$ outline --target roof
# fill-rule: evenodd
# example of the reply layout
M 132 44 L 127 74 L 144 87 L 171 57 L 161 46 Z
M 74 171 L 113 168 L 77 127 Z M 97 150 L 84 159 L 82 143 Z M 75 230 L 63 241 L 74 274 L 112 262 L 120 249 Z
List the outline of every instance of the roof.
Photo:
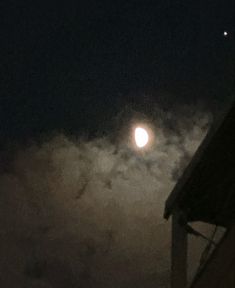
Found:
M 183 211 L 187 221 L 200 221 L 223 226 L 228 226 L 235 222 L 235 179 L 234 175 L 235 159 L 234 151 L 235 143 L 235 102 L 224 115 L 220 121 L 214 124 L 195 154 L 193 158 L 180 179 L 175 186 L 172 192 L 166 202 L 164 216 L 167 220 L 177 206 Z

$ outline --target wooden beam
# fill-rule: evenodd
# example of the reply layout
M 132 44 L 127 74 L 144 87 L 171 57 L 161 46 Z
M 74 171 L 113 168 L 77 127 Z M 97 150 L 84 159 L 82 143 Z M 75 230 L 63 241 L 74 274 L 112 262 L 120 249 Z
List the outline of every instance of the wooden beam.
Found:
M 173 211 L 172 218 L 172 236 L 171 259 L 171 288 L 186 288 L 187 286 L 187 233 L 185 227 L 184 228 L 180 222 L 180 211 L 177 209 Z

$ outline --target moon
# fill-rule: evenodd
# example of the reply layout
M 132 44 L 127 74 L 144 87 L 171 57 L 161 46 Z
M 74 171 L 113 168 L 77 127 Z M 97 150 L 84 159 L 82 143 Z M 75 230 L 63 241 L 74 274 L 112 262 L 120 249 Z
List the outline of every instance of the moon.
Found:
M 143 128 L 142 127 L 139 127 L 135 128 L 135 142 L 137 146 L 137 147 L 142 148 L 146 146 L 149 140 L 149 136 L 147 131 Z

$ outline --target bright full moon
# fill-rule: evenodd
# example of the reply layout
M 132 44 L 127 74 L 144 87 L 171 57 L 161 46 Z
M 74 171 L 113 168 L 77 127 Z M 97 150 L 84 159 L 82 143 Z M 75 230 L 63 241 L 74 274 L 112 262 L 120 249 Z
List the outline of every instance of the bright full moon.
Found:
M 143 148 L 147 144 L 149 140 L 149 136 L 146 130 L 140 127 L 137 127 L 135 130 L 135 140 L 136 144 L 139 148 Z

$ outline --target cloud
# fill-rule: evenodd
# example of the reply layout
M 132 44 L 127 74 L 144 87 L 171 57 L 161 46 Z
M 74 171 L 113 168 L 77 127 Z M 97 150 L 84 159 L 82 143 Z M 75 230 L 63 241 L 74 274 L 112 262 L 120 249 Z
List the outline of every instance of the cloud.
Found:
M 164 203 L 181 173 L 205 135 L 210 121 L 210 116 L 206 113 L 186 107 L 173 113 L 164 111 L 157 107 L 151 118 L 143 117 L 136 113 L 129 113 L 114 133 L 118 138 L 106 137 L 89 140 L 76 139 L 60 134 L 42 142 L 18 149 L 15 153 L 9 169 L 1 174 L 0 181 L 1 246 L 3 250 L 3 258 L 1 255 L 0 266 L 2 287 L 76 287 L 154 287 L 168 287 L 169 277 L 170 225 L 163 220 Z M 128 136 L 132 125 L 137 121 L 144 121 L 151 124 L 155 138 L 153 145 L 144 153 L 135 152 Z

